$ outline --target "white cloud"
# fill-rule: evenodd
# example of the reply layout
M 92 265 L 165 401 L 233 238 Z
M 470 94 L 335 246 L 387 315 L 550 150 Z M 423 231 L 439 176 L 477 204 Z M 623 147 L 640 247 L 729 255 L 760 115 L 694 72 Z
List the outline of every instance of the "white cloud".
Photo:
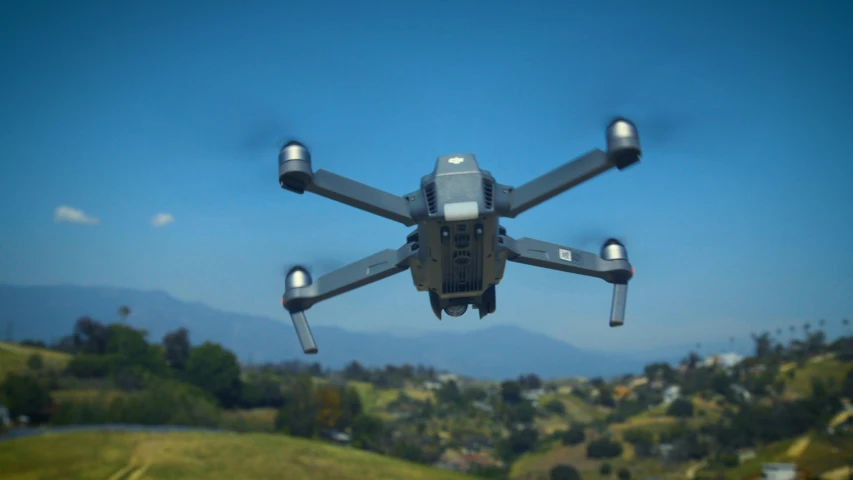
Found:
M 151 224 L 155 227 L 163 227 L 175 221 L 174 215 L 167 213 L 159 213 L 154 215 L 151 220 Z
M 82 210 L 64 205 L 56 208 L 54 218 L 55 222 L 62 222 L 92 225 L 98 224 L 100 221 L 99 219 L 88 215 Z

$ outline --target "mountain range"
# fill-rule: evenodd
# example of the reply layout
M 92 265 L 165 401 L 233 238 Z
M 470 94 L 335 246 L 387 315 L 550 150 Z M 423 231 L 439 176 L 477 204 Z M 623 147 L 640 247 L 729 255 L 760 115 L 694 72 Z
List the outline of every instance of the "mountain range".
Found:
M 234 352 L 241 361 L 262 362 L 292 360 L 319 362 L 325 367 L 340 368 L 354 359 L 367 366 L 383 366 L 387 364 L 422 364 L 476 378 L 499 380 L 533 372 L 544 378 L 579 376 L 609 376 L 640 371 L 651 358 L 636 355 L 607 353 L 585 350 L 547 336 L 512 326 L 494 326 L 471 332 L 431 332 L 405 336 L 385 333 L 351 331 L 331 326 L 316 326 L 311 328 L 321 344 L 320 354 L 310 356 L 302 354 L 292 324 L 270 318 L 222 311 L 199 303 L 179 300 L 162 291 L 147 291 L 119 288 L 63 285 L 27 286 L 0 284 L 0 326 L 7 327 L 0 334 L 17 340 L 30 339 L 50 342 L 70 333 L 76 320 L 85 315 L 105 323 L 118 322 L 118 306 L 127 304 L 133 311 L 128 323 L 149 333 L 149 341 L 157 341 L 170 331 L 183 327 L 189 330 L 192 344 L 208 341 L 219 343 Z

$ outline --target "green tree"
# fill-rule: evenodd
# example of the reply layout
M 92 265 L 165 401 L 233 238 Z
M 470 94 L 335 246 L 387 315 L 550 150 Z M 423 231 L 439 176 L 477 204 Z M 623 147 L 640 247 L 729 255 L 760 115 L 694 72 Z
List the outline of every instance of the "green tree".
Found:
M 230 408 L 236 405 L 240 400 L 242 383 L 240 377 L 240 368 L 235 355 L 218 344 L 207 342 L 192 349 L 186 367 L 187 379 L 192 383 L 211 393 L 223 407 Z
M 342 429 L 349 428 L 356 417 L 362 413 L 363 408 L 361 400 L 357 390 L 351 387 L 345 387 L 340 390 L 341 404 L 341 415 L 335 428 Z
M 437 393 L 437 398 L 440 403 L 453 404 L 457 404 L 461 402 L 463 397 L 455 381 L 451 380 L 443 383 Z
M 587 457 L 592 459 L 603 458 L 615 458 L 620 456 L 623 450 L 622 445 L 618 442 L 613 441 L 606 437 L 602 437 L 587 443 Z
M 6 400 L 6 405 L 11 416 L 15 418 L 22 415 L 28 416 L 32 423 L 40 423 L 48 419 L 49 414 L 48 410 L 53 403 L 49 390 L 33 377 L 9 373 L 0 385 L 0 392 Z
M 317 400 L 311 377 L 306 374 L 302 374 L 295 380 L 283 394 L 283 404 L 277 415 L 275 422 L 275 428 L 291 435 L 308 438 L 312 437 L 317 432 L 317 416 L 319 412 L 319 404 Z
M 577 469 L 570 465 L 565 464 L 561 464 L 554 467 L 550 470 L 549 475 L 550 480 L 581 480 L 581 476 Z
M 546 411 L 558 415 L 564 415 L 566 410 L 565 409 L 565 405 L 561 401 L 557 399 L 553 399 L 546 403 L 544 407 Z
M 37 372 L 41 370 L 43 366 L 43 360 L 41 354 L 35 353 L 28 357 L 27 363 L 28 369 L 33 370 L 31 371 Z
M 165 354 L 167 362 L 171 368 L 181 371 L 185 369 L 186 364 L 189 358 L 191 347 L 189 340 L 189 332 L 184 328 L 179 329 L 168 333 L 162 338 L 162 343 L 165 350 Z
M 351 430 L 353 446 L 363 449 L 377 452 L 380 451 L 382 436 L 384 432 L 384 425 L 381 419 L 377 417 L 365 414 L 361 414 L 354 419 Z
M 572 425 L 569 429 L 564 432 L 562 436 L 561 441 L 564 445 L 577 445 L 583 443 L 585 440 L 585 435 L 583 427 L 578 425 Z
M 617 476 L 619 480 L 630 480 L 631 478 L 631 473 L 627 468 L 623 467 L 618 470 L 617 475 Z
M 692 417 L 694 412 L 693 404 L 691 400 L 686 398 L 678 398 L 670 404 L 666 412 L 668 416 L 683 418 Z
M 520 402 L 522 399 L 521 395 L 522 391 L 520 386 L 518 382 L 512 381 L 505 381 L 501 383 L 501 397 L 504 403 L 513 404 Z
M 612 467 L 609 462 L 604 462 L 600 465 L 599 472 L 602 476 L 609 476 L 612 472 Z

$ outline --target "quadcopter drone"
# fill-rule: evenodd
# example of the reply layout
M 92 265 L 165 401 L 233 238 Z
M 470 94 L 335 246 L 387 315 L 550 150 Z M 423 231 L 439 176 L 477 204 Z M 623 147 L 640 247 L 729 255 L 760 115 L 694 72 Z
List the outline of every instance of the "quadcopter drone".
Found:
M 283 189 L 299 194 L 308 191 L 417 229 L 408 235 L 402 248 L 382 251 L 313 280 L 306 267 L 294 266 L 286 275 L 282 306 L 288 311 L 305 354 L 316 354 L 318 349 L 304 314 L 312 305 L 410 269 L 416 290 L 428 292 L 432 310 L 440 321 L 442 311 L 453 318 L 463 315 L 470 305 L 479 311 L 480 319 L 496 311 L 496 287 L 502 279 L 507 261 L 599 278 L 614 285 L 610 318 L 611 328 L 624 324 L 628 282 L 634 273 L 623 244 L 613 238 L 604 242 L 600 255 L 529 238 L 513 239 L 499 223 L 501 217 L 513 218 L 527 210 L 614 167 L 621 170 L 639 161 L 642 153 L 635 124 L 623 118 L 615 118 L 606 129 L 607 152 L 596 149 L 516 188 L 498 183 L 488 171 L 480 169 L 474 155 L 469 153 L 440 156 L 432 173 L 422 177 L 420 189 L 404 196 L 397 196 L 324 170 L 312 171 L 310 152 L 304 145 L 291 140 L 279 153 L 279 183 Z

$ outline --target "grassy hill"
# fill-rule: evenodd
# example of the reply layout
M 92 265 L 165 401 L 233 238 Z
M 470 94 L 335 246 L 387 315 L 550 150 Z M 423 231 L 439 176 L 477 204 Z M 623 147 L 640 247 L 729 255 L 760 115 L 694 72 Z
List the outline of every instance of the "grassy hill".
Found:
M 211 433 L 144 433 L 88 432 L 52 434 L 15 440 L 2 444 L 0 459 L 4 480 L 57 479 L 103 480 L 190 479 L 197 478 L 231 480 L 239 478 L 268 479 L 387 479 L 444 480 L 474 478 L 462 474 L 436 469 L 362 451 L 278 435 Z
M 6 342 L 0 342 L 0 381 L 9 373 L 27 373 L 27 362 L 30 356 L 37 353 L 41 355 L 45 369 L 54 369 L 59 370 L 64 368 L 70 359 L 70 355 L 65 354 L 45 349 L 29 347 Z

